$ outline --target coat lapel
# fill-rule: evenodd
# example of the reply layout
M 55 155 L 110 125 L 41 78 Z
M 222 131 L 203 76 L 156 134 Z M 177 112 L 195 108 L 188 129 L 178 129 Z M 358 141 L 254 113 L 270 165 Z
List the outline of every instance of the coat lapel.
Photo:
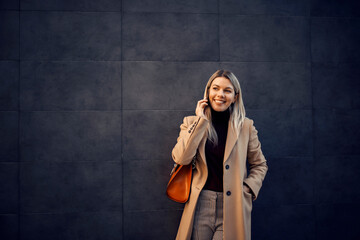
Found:
M 227 138 L 225 148 L 224 158 L 224 162 L 226 162 L 229 157 L 232 150 L 238 138 L 238 135 L 236 130 L 229 120 L 228 129 Z
M 228 159 L 233 148 L 237 141 L 239 135 L 238 135 L 236 130 L 231 122 L 229 121 L 227 137 L 225 149 L 224 158 L 224 162 Z M 205 165 L 207 165 L 206 161 L 205 150 L 205 144 L 207 139 L 207 135 L 209 134 L 206 133 L 200 143 L 199 148 L 199 153 L 201 157 L 201 158 L 205 160 Z
M 199 145 L 199 153 L 201 157 L 204 161 L 205 165 L 207 165 L 205 153 L 205 145 L 207 138 L 208 135 L 207 132 L 204 135 L 204 136 Z

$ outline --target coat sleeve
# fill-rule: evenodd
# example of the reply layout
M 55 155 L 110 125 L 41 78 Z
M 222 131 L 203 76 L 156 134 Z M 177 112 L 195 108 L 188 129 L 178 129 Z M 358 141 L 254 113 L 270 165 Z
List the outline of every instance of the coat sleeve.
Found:
M 247 177 L 243 182 L 250 188 L 254 195 L 253 201 L 257 198 L 259 192 L 268 169 L 267 162 L 262 152 L 261 148 L 261 144 L 258 138 L 258 132 L 253 124 L 253 120 L 251 120 L 250 127 L 249 143 L 248 144 L 247 157 L 249 165 L 249 173 Z
M 179 137 L 177 138 L 177 142 L 172 151 L 172 157 L 174 161 L 178 164 L 182 165 L 186 165 L 190 164 L 192 160 L 196 153 L 198 147 L 206 131 L 209 121 L 204 118 L 196 116 L 189 117 L 185 117 L 182 124 L 181 123 Z

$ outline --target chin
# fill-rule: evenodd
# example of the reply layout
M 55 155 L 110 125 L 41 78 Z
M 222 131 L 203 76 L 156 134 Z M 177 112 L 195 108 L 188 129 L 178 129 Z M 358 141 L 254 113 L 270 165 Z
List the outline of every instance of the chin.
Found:
M 214 106 L 216 107 L 212 106 L 212 109 L 217 112 L 223 112 L 227 110 L 229 108 L 227 107 L 222 107 Z

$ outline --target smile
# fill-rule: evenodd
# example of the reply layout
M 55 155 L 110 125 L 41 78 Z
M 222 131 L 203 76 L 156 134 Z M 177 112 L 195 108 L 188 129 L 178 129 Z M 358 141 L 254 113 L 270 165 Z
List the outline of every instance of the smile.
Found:
M 226 102 L 227 101 L 219 100 L 214 100 L 215 103 L 222 104 Z

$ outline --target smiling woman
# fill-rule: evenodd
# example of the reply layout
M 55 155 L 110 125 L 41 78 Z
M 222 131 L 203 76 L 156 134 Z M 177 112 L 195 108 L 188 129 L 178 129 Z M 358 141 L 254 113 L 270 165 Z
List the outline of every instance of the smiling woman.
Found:
M 216 77 L 212 82 L 210 88 L 209 95 L 209 99 L 212 109 L 218 112 L 222 112 L 228 109 L 231 104 L 235 102 L 237 95 L 234 90 L 233 86 L 230 81 L 230 80 L 224 77 Z
M 180 133 L 172 153 L 173 160 L 179 165 L 188 165 L 196 155 L 196 167 L 193 173 L 190 196 L 184 208 L 176 239 L 181 240 L 212 240 L 226 239 L 231 240 L 251 240 L 251 217 L 252 203 L 257 197 L 268 168 L 265 157 L 262 153 L 261 146 L 253 120 L 245 117 L 245 111 L 239 82 L 232 72 L 224 70 L 218 70 L 210 78 L 205 88 L 204 98 L 198 101 L 195 112 L 196 116 L 185 117 L 183 123 L 180 127 Z M 246 167 L 247 161 L 249 165 L 249 173 Z

